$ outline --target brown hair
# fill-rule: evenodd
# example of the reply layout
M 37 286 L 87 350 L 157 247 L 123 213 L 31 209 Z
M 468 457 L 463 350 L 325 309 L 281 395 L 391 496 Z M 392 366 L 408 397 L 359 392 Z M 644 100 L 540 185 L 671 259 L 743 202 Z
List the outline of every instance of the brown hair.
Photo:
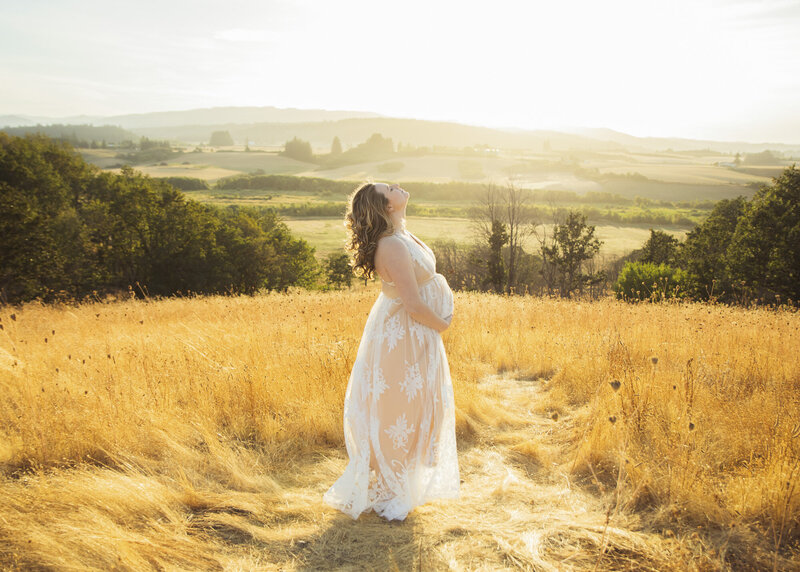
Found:
M 375 274 L 375 253 L 378 241 L 381 237 L 393 233 L 394 228 L 387 210 L 388 200 L 383 194 L 379 193 L 373 183 L 364 183 L 355 190 L 349 198 L 347 212 L 345 218 L 345 225 L 349 233 L 347 247 L 352 256 L 352 267 L 357 275 L 371 279 Z

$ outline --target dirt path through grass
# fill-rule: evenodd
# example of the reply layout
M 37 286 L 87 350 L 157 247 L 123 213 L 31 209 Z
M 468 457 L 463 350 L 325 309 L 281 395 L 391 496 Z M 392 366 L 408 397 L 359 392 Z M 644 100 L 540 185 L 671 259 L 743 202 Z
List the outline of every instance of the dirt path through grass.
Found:
M 370 511 L 355 521 L 320 504 L 321 495 L 347 465 L 344 452 L 301 470 L 295 483 L 284 491 L 283 521 L 285 545 L 281 550 L 287 559 L 277 566 L 301 569 L 498 570 L 597 570 L 619 569 L 662 570 L 676 566 L 669 558 L 681 548 L 657 534 L 637 532 L 637 519 L 617 513 L 608 519 L 611 494 L 604 500 L 571 482 L 561 454 L 570 433 L 571 413 L 563 413 L 556 419 L 542 409 L 543 381 L 492 377 L 481 383 L 482 393 L 508 413 L 506 420 L 495 425 L 476 424 L 472 443 L 458 450 L 462 484 L 460 500 L 428 503 L 414 510 L 404 522 L 387 522 Z

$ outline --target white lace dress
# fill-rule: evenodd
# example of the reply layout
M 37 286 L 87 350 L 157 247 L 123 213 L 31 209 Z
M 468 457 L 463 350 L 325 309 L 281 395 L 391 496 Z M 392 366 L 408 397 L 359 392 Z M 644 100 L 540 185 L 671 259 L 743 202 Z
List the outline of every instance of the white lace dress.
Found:
M 458 498 L 460 486 L 455 434 L 455 407 L 449 368 L 442 339 L 437 331 L 414 320 L 406 311 L 392 283 L 382 281 L 382 290 L 368 317 L 346 391 L 344 406 L 344 434 L 349 462 L 343 474 L 324 495 L 323 502 L 357 519 L 362 512 L 372 510 L 389 520 L 403 520 L 413 508 L 435 498 Z M 412 258 L 421 299 L 443 318 L 453 313 L 453 295 L 444 276 L 435 272 L 435 258 L 430 248 L 405 230 L 395 233 L 406 245 Z

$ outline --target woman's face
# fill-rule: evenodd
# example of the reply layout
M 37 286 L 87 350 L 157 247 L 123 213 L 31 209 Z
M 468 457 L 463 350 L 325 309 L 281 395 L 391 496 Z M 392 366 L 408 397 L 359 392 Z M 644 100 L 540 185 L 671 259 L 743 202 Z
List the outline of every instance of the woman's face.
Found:
M 375 183 L 376 191 L 385 196 L 389 202 L 387 207 L 390 212 L 395 211 L 402 211 L 408 201 L 409 193 L 403 189 L 397 184 Z

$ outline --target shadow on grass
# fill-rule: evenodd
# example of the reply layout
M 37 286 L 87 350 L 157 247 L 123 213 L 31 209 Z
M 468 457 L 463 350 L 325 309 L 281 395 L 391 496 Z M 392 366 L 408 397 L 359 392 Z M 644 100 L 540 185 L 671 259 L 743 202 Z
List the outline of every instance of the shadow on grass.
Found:
M 413 570 L 418 565 L 419 559 L 418 541 L 419 529 L 418 520 L 412 512 L 404 521 L 388 521 L 372 512 L 361 514 L 357 521 L 341 513 L 332 519 L 327 528 L 315 536 L 307 537 L 307 544 L 298 556 L 302 563 L 299 570 L 365 570 Z

